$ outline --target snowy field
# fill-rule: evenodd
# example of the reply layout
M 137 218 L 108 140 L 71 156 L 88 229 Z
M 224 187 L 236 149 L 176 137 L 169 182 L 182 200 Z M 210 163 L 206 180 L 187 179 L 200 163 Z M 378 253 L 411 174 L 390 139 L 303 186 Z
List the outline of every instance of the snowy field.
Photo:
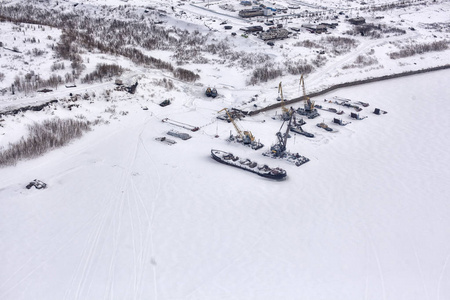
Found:
M 308 157 L 312 160 L 301 167 L 264 157 L 257 151 L 223 141 L 232 125 L 225 123 L 218 123 L 219 138 L 213 138 L 217 128 L 214 124 L 192 133 L 193 139 L 168 146 L 153 139 L 172 127 L 145 110 L 131 110 L 127 117 L 97 128 L 72 144 L 34 160 L 23 162 L 1 170 L 0 201 L 1 254 L 0 299 L 448 299 L 450 295 L 449 187 L 447 182 L 450 177 L 447 131 L 450 124 L 444 112 L 449 110 L 449 70 L 430 73 L 340 90 L 323 98 L 338 96 L 364 100 L 371 104 L 360 113 L 369 117 L 337 129 L 336 133 L 321 132 L 310 120 L 305 127 L 318 136 L 312 141 L 298 136 L 289 140 L 287 147 Z M 279 182 L 261 178 L 253 174 L 219 164 L 209 157 L 210 148 L 222 149 L 285 169 L 288 173 L 287 180 Z M 255 121 L 265 119 L 267 128 L 256 133 L 266 145 L 275 142 L 275 132 L 280 124 L 267 114 L 256 116 Z M 25 189 L 24 184 L 37 177 L 50 185 L 46 190 Z M 375 106 L 387 110 L 388 114 L 377 116 L 370 113 Z M 331 113 L 323 112 L 321 117 L 330 125 Z M 187 113 L 186 120 L 197 121 L 194 113 Z
M 232 107 L 250 111 L 276 103 L 277 89 L 281 81 L 285 100 L 302 96 L 299 75 L 287 72 L 287 65 L 304 60 L 315 67 L 305 77 L 306 93 L 315 92 L 335 84 L 450 64 L 449 48 L 390 60 L 389 54 L 411 45 L 449 40 L 450 1 L 415 1 L 411 6 L 378 12 L 359 10 L 363 5 L 354 1 L 310 1 L 309 6 L 298 0 L 263 2 L 278 7 L 303 7 L 299 11 L 322 12 L 311 17 L 274 19 L 285 27 L 298 27 L 307 22 L 339 22 L 339 26 L 325 35 L 312 34 L 304 29 L 271 47 L 254 35 L 242 36 L 241 27 L 263 24 L 264 20 L 246 20 L 223 8 L 227 1 L 119 1 L 93 0 L 81 2 L 51 0 L 35 2 L 36 7 L 52 9 L 54 13 L 74 12 L 126 22 L 140 16 L 143 25 L 158 21 L 163 28 L 179 28 L 169 34 L 182 41 L 183 30 L 205 36 L 206 45 L 225 43 L 232 56 L 204 51 L 204 45 L 183 44 L 207 62 L 191 57 L 179 65 L 174 44 L 153 50 L 132 44 L 144 53 L 200 75 L 196 82 L 181 81 L 170 71 L 132 62 L 128 58 L 73 44 L 84 66 L 78 79 L 68 80 L 74 73 L 73 62 L 56 56 L 54 46 L 61 42 L 62 29 L 34 24 L 0 22 L 0 113 L 20 107 L 59 100 L 42 110 L 0 115 L 0 152 L 27 135 L 27 126 L 57 117 L 100 122 L 69 145 L 0 169 L 0 300 L 28 299 L 232 299 L 439 300 L 450 299 L 450 186 L 450 160 L 448 135 L 450 103 L 449 69 L 347 88 L 311 99 L 317 104 L 344 111 L 343 116 L 320 110 L 320 116 L 302 127 L 316 136 L 311 139 L 293 133 L 286 148 L 311 159 L 300 167 L 261 155 L 275 143 L 282 122 L 272 118 L 282 112 L 280 108 L 238 120 L 241 129 L 248 130 L 266 146 L 258 151 L 226 141 L 230 133 L 236 134 L 232 124 L 217 119 L 218 111 Z M 211 149 L 218 149 L 287 171 L 287 180 L 275 181 L 215 162 L 210 156 Z M 80 79 L 95 69 L 98 63 L 115 63 L 126 69 L 121 78 L 126 85 L 139 82 L 135 95 L 115 90 L 114 78 L 83 84 Z M 383 33 L 379 39 L 346 34 L 352 27 L 340 10 L 352 17 L 363 15 L 368 22 L 403 29 L 405 34 Z M 259 55 L 284 72 L 280 76 L 251 86 L 247 83 L 258 64 L 241 65 L 242 61 L 256 59 Z M 11 95 L 11 84 L 47 79 L 53 74 L 64 79 L 49 93 L 39 93 L 29 88 Z M 358 113 L 364 120 L 354 120 L 349 116 L 354 110 L 328 102 L 335 96 L 371 104 Z M 327 37 L 350 37 L 355 43 L 349 49 L 333 48 Z M 161 121 L 166 118 L 201 128 L 194 133 Z M 166 135 L 170 128 L 193 136 L 185 141 Z M 45 181 L 47 189 L 24 188 L 33 178 Z M 204 95 L 207 86 L 218 88 L 219 96 L 213 99 Z M 154 139 L 165 135 L 178 143 L 169 146 Z M 360 57 L 372 59 L 373 64 L 354 66 Z M 335 130 L 329 133 L 315 125 L 322 121 Z M 334 117 L 350 123 L 344 127 L 332 123 Z M 239 34 L 232 36 L 224 27 L 224 21 Z M 0 8 L 26 1 L 2 1 Z M 298 45 L 305 39 L 316 45 L 311 48 Z M 380 115 L 371 113 L 377 107 L 389 113 Z M 173 101 L 167 107 L 158 105 L 164 99 Z M 381 5 L 385 1 L 371 0 L 367 5 Z M 69 93 L 80 96 L 75 102 L 70 99 Z M 326 12 L 315 4 L 328 6 Z M 236 0 L 234 8 L 242 8 Z

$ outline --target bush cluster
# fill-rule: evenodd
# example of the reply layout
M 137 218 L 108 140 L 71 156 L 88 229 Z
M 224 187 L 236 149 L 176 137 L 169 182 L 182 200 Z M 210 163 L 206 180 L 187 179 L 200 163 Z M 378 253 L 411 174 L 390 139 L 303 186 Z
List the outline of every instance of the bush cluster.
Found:
M 398 59 L 400 58 L 413 56 L 417 54 L 422 54 L 428 52 L 443 51 L 447 49 L 448 49 L 448 47 L 449 41 L 445 40 L 441 41 L 438 41 L 430 43 L 426 43 L 416 44 L 409 45 L 403 49 L 397 52 L 390 53 L 389 55 L 391 59 Z
M 62 119 L 56 118 L 51 120 L 47 120 L 40 124 L 36 123 L 28 126 L 29 133 L 27 138 L 21 138 L 21 140 L 15 143 L 10 143 L 7 149 L 0 152 L 0 166 L 14 165 L 20 160 L 31 158 L 39 156 L 52 149 L 66 145 L 73 139 L 81 137 L 84 132 L 90 130 L 90 123 L 86 121 L 69 119 Z
M 291 74 L 293 75 L 308 74 L 312 72 L 314 68 L 309 64 L 308 64 L 306 60 L 302 61 L 297 61 L 293 63 L 291 62 L 287 64 L 287 71 Z
M 250 78 L 248 82 L 248 84 L 254 85 L 261 82 L 266 82 L 272 79 L 274 79 L 280 76 L 282 76 L 282 69 L 277 67 L 270 63 L 266 63 L 264 66 L 256 68 L 252 73 Z
M 92 72 L 88 74 L 86 74 L 84 78 L 83 77 L 81 81 L 84 83 L 91 83 L 95 81 L 102 81 L 105 77 L 110 78 L 117 77 L 115 76 L 120 76 L 123 72 L 124 71 L 122 67 L 116 64 L 108 64 L 100 63 L 102 64 L 97 64 L 96 69 Z

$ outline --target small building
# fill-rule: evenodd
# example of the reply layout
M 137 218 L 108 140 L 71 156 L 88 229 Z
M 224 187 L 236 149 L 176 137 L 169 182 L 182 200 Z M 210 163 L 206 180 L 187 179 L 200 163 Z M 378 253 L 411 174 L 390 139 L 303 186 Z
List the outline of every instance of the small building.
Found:
M 253 26 L 242 28 L 240 29 L 243 31 L 247 33 L 259 32 L 263 31 L 263 27 L 258 25 L 257 26 Z
M 334 29 L 340 24 L 336 23 L 320 23 L 320 25 L 326 26 L 328 28 Z
M 259 37 L 264 41 L 278 39 L 284 39 L 289 37 L 289 31 L 283 28 L 272 28 L 265 32 L 262 32 Z
M 247 18 L 259 16 L 263 16 L 264 15 L 264 11 L 260 8 L 254 9 L 247 9 L 239 11 L 239 16 L 243 18 Z
M 327 26 L 325 25 L 320 25 L 308 24 L 304 24 L 301 26 L 310 32 L 313 33 L 318 33 L 318 34 L 322 33 L 327 32 Z
M 353 25 L 361 25 L 365 23 L 365 19 L 362 17 L 358 17 L 354 18 L 348 19 L 349 20 L 347 21 Z
M 241 1 L 240 4 L 244 6 L 251 6 L 252 5 L 251 1 Z
M 264 8 L 263 10 L 264 16 L 271 16 L 273 15 L 273 11 L 269 8 Z

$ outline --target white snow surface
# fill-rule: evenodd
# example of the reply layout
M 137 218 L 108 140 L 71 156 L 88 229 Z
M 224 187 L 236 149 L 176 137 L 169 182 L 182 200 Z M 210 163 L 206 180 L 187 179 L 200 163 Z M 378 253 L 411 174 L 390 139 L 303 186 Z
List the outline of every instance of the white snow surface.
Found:
M 287 147 L 310 158 L 310 162 L 300 167 L 263 157 L 260 152 L 238 145 L 229 145 L 223 139 L 231 128 L 227 123 L 219 124 L 221 138 L 214 138 L 214 124 L 194 133 L 192 139 L 168 146 L 155 141 L 154 137 L 171 128 L 146 111 L 135 109 L 119 121 L 97 128 L 69 146 L 54 151 L 40 158 L 2 169 L 0 212 L 1 244 L 0 299 L 338 299 L 448 299 L 450 295 L 450 254 L 449 187 L 447 183 L 450 176 L 447 132 L 450 123 L 443 113 L 449 109 L 448 70 L 431 73 L 339 90 L 337 94 L 368 101 L 371 106 L 363 111 L 370 117 L 339 128 L 337 133 L 321 132 L 308 122 L 317 137 L 312 141 L 298 136 Z M 279 182 L 261 178 L 253 174 L 217 163 L 208 156 L 211 148 L 228 150 L 240 156 L 284 168 L 288 173 L 287 180 Z M 273 141 L 277 122 L 265 116 L 267 129 L 257 132 L 265 143 Z M 23 185 L 36 177 L 50 185 L 46 190 L 25 190 Z M 388 110 L 388 114 L 377 116 L 369 113 L 374 106 Z
M 313 99 L 318 104 L 346 111 L 340 116 L 322 110 L 318 119 L 306 120 L 305 130 L 316 135 L 312 140 L 297 134 L 288 139 L 287 149 L 308 157 L 311 161 L 299 167 L 260 155 L 277 141 L 275 134 L 283 123 L 271 118 L 282 110 L 273 110 L 240 120 L 239 126 L 252 132 L 266 147 L 258 151 L 225 141 L 233 127 L 230 123 L 216 120 L 217 112 L 227 106 L 249 110 L 275 103 L 279 79 L 257 86 L 246 86 L 247 73 L 239 68 L 201 65 L 183 67 L 200 70 L 201 80 L 194 84 L 180 82 L 161 71 L 137 67 L 121 58 L 90 54 L 89 72 L 97 62 L 114 61 L 129 68 L 123 79 L 140 82 L 135 95 L 114 91 L 107 97 L 105 91 L 114 89 L 114 83 L 80 84 L 71 89 L 61 87 L 49 94 L 0 95 L 0 110 L 68 97 L 68 92 L 91 95 L 90 100 L 79 100 L 71 111 L 67 110 L 68 102 L 61 101 L 39 112 L 27 111 L 14 116 L 4 116 L 0 124 L 0 150 L 26 134 L 26 125 L 55 117 L 66 118 L 77 116 L 106 121 L 69 145 L 0 170 L 0 299 L 316 299 L 437 300 L 450 299 L 450 189 L 448 185 L 450 160 L 448 135 L 450 102 L 449 69 L 342 89 Z M 406 38 L 429 43 L 432 34 L 418 27 L 416 31 L 380 40 L 362 40 L 355 51 L 335 57 L 305 78 L 308 92 L 338 83 L 449 63 L 448 51 L 428 53 L 396 61 L 389 60 L 385 54 L 396 49 L 392 44 Z M 210 149 L 219 149 L 288 171 L 287 180 L 275 181 L 218 163 L 210 158 Z M 435 17 L 435 22 L 448 22 L 449 2 L 443 2 L 438 6 L 428 5 L 420 12 L 404 11 L 405 28 Z M 289 40 L 284 48 L 270 48 L 251 37 L 232 41 L 240 49 L 257 49 L 277 57 L 301 57 L 306 50 L 292 47 Z M 379 63 L 374 69 L 340 69 L 373 47 Z M 359 113 L 363 120 L 353 120 L 348 116 L 353 110 L 327 102 L 335 96 L 371 104 Z M 12 83 L 12 70 L 29 72 L 28 64 L 19 63 L 10 52 L 2 50 L 1 62 L 11 73 L 3 70 L 7 84 Z M 297 76 L 287 76 L 282 78 L 285 97 L 291 99 L 301 94 Z M 177 143 L 170 146 L 155 140 L 171 129 L 188 133 L 193 137 L 186 141 L 172 137 Z M 0 24 L 9 48 L 22 45 L 14 38 L 10 23 Z M 192 15 L 209 13 L 187 3 L 183 7 L 188 13 L 181 22 L 196 22 Z M 196 133 L 161 121 L 165 118 L 201 127 Z M 116 5 L 163 5 L 156 1 L 112 1 Z M 46 189 L 25 189 L 26 185 L 35 178 L 49 184 Z M 216 86 L 220 95 L 213 100 L 204 96 L 205 86 Z M 172 79 L 176 87 L 169 92 L 156 83 L 163 78 Z M 57 29 L 47 28 L 37 33 L 43 42 L 50 31 L 58 39 Z M 36 57 L 35 64 L 43 75 L 49 66 Z M 315 125 L 323 121 L 336 131 L 330 134 Z M 334 116 L 351 123 L 345 126 L 331 124 Z M 159 52 L 152 54 L 169 62 L 171 53 Z M 227 19 L 233 26 L 246 26 L 243 20 Z M 158 105 L 163 99 L 172 99 L 172 104 L 163 108 Z M 389 112 L 381 116 L 371 113 L 376 107 Z M 386 19 L 399 21 L 398 16 L 388 12 Z M 96 0 L 91 5 L 113 4 L 108 1 Z M 332 5 L 333 1 L 324 1 L 322 5 Z M 443 38 L 449 34 L 433 32 Z M 257 94 L 257 101 L 248 101 Z

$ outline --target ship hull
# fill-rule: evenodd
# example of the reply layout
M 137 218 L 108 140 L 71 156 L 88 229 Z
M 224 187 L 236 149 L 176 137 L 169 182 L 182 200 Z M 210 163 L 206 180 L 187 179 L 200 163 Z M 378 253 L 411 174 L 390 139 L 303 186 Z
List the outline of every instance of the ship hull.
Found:
M 281 180 L 286 177 L 286 173 L 284 170 L 277 168 L 270 168 L 267 166 L 259 167 L 256 163 L 249 160 L 248 159 L 244 160 L 240 160 L 239 158 L 228 152 L 223 151 L 219 150 L 211 150 L 211 157 L 215 160 L 220 163 L 238 168 L 243 170 L 248 171 L 263 177 L 276 180 Z

